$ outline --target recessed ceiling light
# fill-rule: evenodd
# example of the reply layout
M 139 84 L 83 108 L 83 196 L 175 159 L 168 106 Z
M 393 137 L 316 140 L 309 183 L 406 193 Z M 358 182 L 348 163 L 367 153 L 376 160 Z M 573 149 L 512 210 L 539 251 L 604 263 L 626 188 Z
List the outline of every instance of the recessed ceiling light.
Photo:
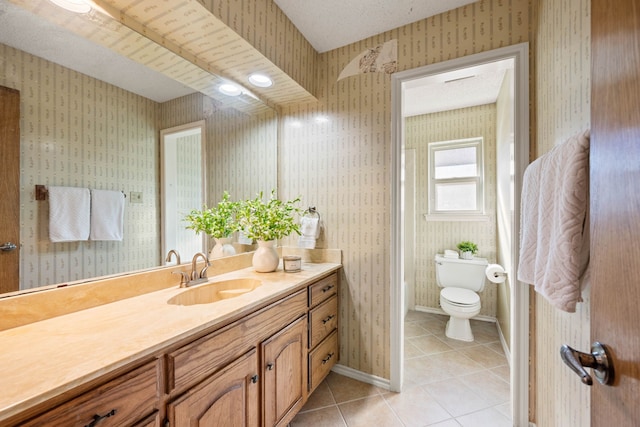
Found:
M 219 86 L 218 90 L 222 93 L 228 96 L 238 96 L 242 93 L 242 89 L 238 86 L 233 84 L 227 83 L 226 83 Z
M 84 0 L 49 0 L 53 3 L 60 7 L 72 12 L 79 13 L 88 13 L 91 9 L 91 5 Z
M 256 73 L 252 74 L 248 77 L 249 82 L 255 86 L 264 88 L 269 87 L 273 85 L 273 81 L 267 76 L 263 74 Z

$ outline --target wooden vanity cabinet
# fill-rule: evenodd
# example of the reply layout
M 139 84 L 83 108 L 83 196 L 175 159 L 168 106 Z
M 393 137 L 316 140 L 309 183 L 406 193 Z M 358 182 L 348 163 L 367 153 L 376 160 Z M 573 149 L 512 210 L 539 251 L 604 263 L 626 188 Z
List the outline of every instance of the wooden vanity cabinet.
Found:
M 104 427 L 132 425 L 151 426 L 159 426 L 159 416 L 152 414 L 159 409 L 160 399 L 160 390 L 159 379 L 160 367 L 157 359 L 116 378 L 107 382 L 20 425 L 21 426 L 47 426 L 84 427 L 89 426 Z
M 338 344 L 338 276 L 336 272 L 309 286 L 309 294 L 308 303 L 309 307 L 308 320 L 309 327 L 308 338 L 309 343 L 308 368 L 308 387 L 309 395 L 323 381 L 339 358 Z

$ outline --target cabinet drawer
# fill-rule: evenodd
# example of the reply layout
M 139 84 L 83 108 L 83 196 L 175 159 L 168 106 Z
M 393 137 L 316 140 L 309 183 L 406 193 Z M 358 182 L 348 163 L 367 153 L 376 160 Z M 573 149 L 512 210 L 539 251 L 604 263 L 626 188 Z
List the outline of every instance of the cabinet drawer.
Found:
M 338 317 L 338 304 L 337 295 L 335 295 L 309 312 L 309 348 L 312 349 L 318 344 L 331 332 L 337 327 Z
M 337 273 L 334 273 L 329 276 L 325 277 L 309 287 L 309 306 L 310 308 L 314 307 L 323 301 L 337 293 L 337 289 L 338 279 Z
M 314 350 L 309 355 L 309 392 L 311 393 L 323 380 L 337 361 L 338 357 L 338 335 L 336 330 L 328 337 Z
M 159 405 L 159 364 L 157 360 L 140 367 L 81 395 L 31 420 L 23 425 L 28 426 L 76 426 L 83 427 L 89 425 L 93 422 L 101 427 L 132 425 L 137 421 L 151 414 Z
M 248 318 L 234 323 L 219 331 L 214 332 L 184 346 L 168 355 L 169 369 L 169 391 L 174 394 L 185 390 L 215 372 L 252 348 L 259 342 L 287 325 L 306 312 L 306 291 L 302 290 L 290 296 L 255 313 Z

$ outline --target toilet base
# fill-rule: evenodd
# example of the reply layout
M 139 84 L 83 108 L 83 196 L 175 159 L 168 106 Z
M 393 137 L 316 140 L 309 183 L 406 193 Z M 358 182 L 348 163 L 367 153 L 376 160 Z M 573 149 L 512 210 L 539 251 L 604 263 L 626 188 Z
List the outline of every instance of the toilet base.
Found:
M 470 342 L 474 341 L 474 337 L 471 328 L 470 323 L 468 318 L 462 318 L 450 316 L 445 329 L 445 335 L 449 338 L 458 340 L 463 341 Z

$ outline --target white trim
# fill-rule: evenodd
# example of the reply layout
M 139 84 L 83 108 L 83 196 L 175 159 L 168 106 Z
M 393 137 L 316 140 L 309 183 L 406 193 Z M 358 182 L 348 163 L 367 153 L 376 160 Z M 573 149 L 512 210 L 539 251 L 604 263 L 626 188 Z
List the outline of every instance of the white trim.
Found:
M 340 364 L 336 364 L 331 370 L 336 373 L 365 383 L 373 385 L 377 387 L 382 388 L 386 390 L 391 390 L 390 385 L 390 381 L 386 379 L 373 375 L 364 373 L 360 371 L 354 369 Z
M 438 222 L 436 221 L 445 222 L 488 222 L 490 218 L 489 216 L 480 214 L 468 214 L 464 215 L 462 214 L 458 215 L 452 214 L 439 214 L 435 215 L 424 213 L 423 216 L 425 221 L 432 222 Z
M 501 344 L 509 365 L 511 368 L 511 352 L 508 346 L 502 330 L 500 324 L 496 318 L 496 324 L 498 331 Z
M 404 232 L 401 214 L 402 195 L 400 190 L 401 154 L 404 148 L 403 129 L 404 124 L 402 108 L 402 83 L 425 76 L 507 59 L 514 59 L 515 125 L 516 152 L 515 157 L 515 208 L 514 229 L 519 230 L 520 202 L 523 172 L 529 162 L 529 50 L 528 43 L 522 43 L 392 74 L 391 80 L 392 121 L 391 126 L 392 147 L 391 151 L 390 226 L 390 372 L 390 388 L 394 391 L 400 391 L 403 383 L 404 326 L 403 245 Z M 515 283 L 511 288 L 511 347 L 512 351 L 511 364 L 512 403 L 513 425 L 528 426 L 529 366 L 529 299 L 528 288 L 521 283 Z M 517 250 L 513 265 L 518 263 Z M 514 243 L 519 240 L 514 235 Z

